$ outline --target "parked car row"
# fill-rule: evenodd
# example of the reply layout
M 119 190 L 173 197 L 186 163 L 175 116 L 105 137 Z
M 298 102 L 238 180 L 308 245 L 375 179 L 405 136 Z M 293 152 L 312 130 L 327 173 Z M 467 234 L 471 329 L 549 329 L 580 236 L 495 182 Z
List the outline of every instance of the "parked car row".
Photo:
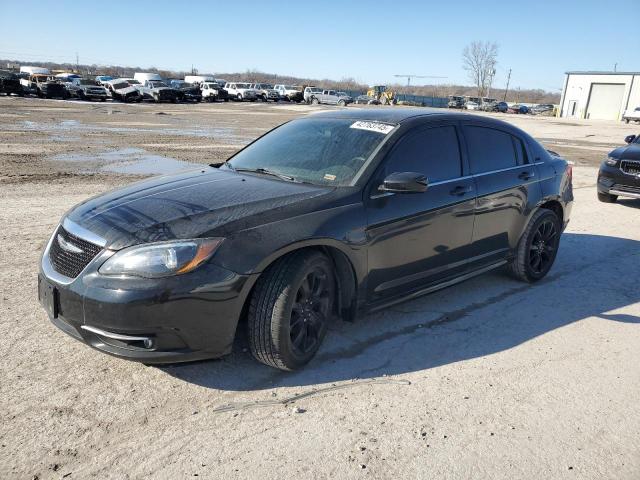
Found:
M 490 98 L 459 96 L 453 95 L 449 97 L 448 108 L 471 110 L 480 110 L 482 111 L 521 114 L 554 114 L 556 107 L 552 104 L 539 104 L 531 107 L 523 104 L 509 104 L 506 102 Z
M 266 83 L 230 82 L 207 75 L 191 75 L 181 79 L 164 79 L 157 73 L 138 72 L 131 78 L 116 78 L 106 75 L 84 78 L 78 74 L 68 73 L 53 75 L 45 68 L 35 67 L 22 67 L 20 74 L 0 70 L 0 93 L 13 94 L 22 96 L 30 94 L 45 98 L 76 98 L 89 101 L 94 100 L 105 101 L 109 99 L 125 102 L 140 102 L 144 100 L 159 102 L 179 102 L 250 101 L 277 102 L 282 100 L 293 102 L 312 101 L 304 96 L 305 87 L 285 84 L 274 85 Z M 335 92 L 321 90 L 313 86 L 313 92 L 320 95 L 317 103 L 335 104 L 344 105 L 353 101 L 345 94 L 338 91 L 340 98 L 334 99 Z

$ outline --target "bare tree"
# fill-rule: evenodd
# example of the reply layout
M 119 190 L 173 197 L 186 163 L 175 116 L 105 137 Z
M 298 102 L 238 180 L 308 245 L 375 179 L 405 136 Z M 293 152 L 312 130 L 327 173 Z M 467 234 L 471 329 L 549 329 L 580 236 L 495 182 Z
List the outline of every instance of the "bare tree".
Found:
M 494 76 L 497 63 L 498 45 L 492 42 L 475 41 L 465 47 L 463 51 L 463 68 L 468 71 L 469 79 L 473 82 L 477 89 L 477 95 L 481 98 L 485 96 L 490 88 Z

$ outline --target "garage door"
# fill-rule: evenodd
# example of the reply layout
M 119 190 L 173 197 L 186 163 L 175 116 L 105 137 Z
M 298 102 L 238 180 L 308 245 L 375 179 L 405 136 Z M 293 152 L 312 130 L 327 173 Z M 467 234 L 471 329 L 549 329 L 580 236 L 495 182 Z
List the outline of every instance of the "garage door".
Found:
M 623 84 L 597 84 L 593 83 L 591 89 L 586 118 L 591 119 L 609 119 L 618 120 L 621 111 L 625 85 Z

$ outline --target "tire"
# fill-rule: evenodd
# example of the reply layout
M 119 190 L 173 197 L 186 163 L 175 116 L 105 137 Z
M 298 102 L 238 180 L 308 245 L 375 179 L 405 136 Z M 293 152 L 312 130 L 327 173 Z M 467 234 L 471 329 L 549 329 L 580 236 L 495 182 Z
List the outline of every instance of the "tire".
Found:
M 617 201 L 618 197 L 617 195 L 612 195 L 608 193 L 604 193 L 598 192 L 597 194 L 599 202 L 600 201 L 606 203 L 614 203 Z
M 346 106 L 346 102 L 343 100 L 339 100 L 337 104 L 339 106 Z
M 241 102 L 243 101 L 243 97 L 242 94 L 238 93 L 236 96 L 236 100 Z
M 320 103 L 318 99 L 315 97 L 313 97 L 311 101 L 312 104 L 314 105 L 318 105 Z
M 258 280 L 250 301 L 248 313 L 248 335 L 251 352 L 257 360 L 269 366 L 287 371 L 292 371 L 302 367 L 314 357 L 326 333 L 328 324 L 333 314 L 333 306 L 335 295 L 335 282 L 331 263 L 325 256 L 318 252 L 302 250 L 283 257 L 268 268 Z
M 626 118 L 624 120 L 626 124 L 629 124 L 630 123 L 630 119 Z
M 519 280 L 531 283 L 541 280 L 551 268 L 557 255 L 561 232 L 561 226 L 557 215 L 551 210 L 542 208 L 535 212 L 529 222 L 518 244 L 515 257 L 510 265 L 512 275 Z

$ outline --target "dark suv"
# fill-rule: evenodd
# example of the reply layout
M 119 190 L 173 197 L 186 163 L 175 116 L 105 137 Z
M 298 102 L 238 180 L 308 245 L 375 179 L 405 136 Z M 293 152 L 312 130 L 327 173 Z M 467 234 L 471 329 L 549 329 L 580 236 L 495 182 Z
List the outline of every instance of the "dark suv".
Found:
M 39 280 L 39 299 L 56 326 L 102 352 L 147 363 L 174 362 L 216 357 L 230 352 L 240 319 L 245 318 L 252 353 L 260 362 L 288 371 L 302 366 L 316 354 L 332 317 L 346 319 L 443 288 L 505 265 L 519 279 L 532 283 L 544 277 L 554 262 L 562 231 L 569 219 L 573 199 L 571 166 L 563 159 L 551 154 L 525 132 L 495 119 L 423 109 L 367 109 L 321 113 L 286 123 L 253 142 L 220 167 L 200 168 L 171 176 L 158 177 L 92 198 L 69 210 L 43 250 Z
M 628 146 L 618 148 L 609 153 L 608 158 L 602 162 L 599 172 L 597 185 L 598 195 L 598 199 L 603 202 L 612 203 L 616 202 L 619 196 L 634 198 L 640 198 L 640 136 L 634 135 L 629 135 L 624 139 Z
M 17 75 L 13 73 L 8 71 L 0 70 L 0 93 L 4 93 L 8 96 L 12 94 L 15 94 L 20 96 L 24 96 L 23 88 Z

